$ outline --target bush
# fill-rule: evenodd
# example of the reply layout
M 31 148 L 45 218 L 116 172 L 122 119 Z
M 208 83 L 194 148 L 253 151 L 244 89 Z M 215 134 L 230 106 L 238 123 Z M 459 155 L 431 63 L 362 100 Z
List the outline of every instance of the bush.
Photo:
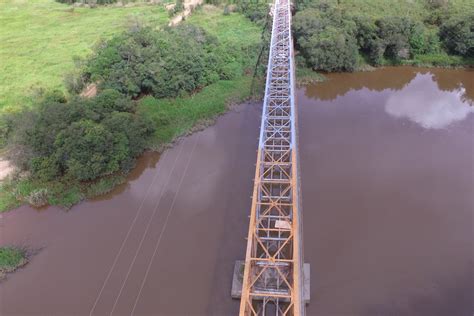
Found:
M 384 56 L 395 60 L 406 59 L 410 58 L 410 47 L 409 40 L 413 24 L 411 20 L 405 17 L 385 17 L 376 21 L 376 25 L 378 29 L 378 36 L 381 40 L 385 49 Z
M 12 138 L 12 152 L 16 153 L 15 161 L 20 168 L 31 170 L 33 177 L 46 181 L 62 176 L 66 176 L 78 181 L 89 180 L 116 172 L 128 170 L 133 164 L 134 160 L 145 148 L 147 137 L 151 135 L 154 130 L 150 121 L 138 114 L 133 113 L 133 107 L 130 99 L 113 90 L 105 90 L 92 99 L 75 98 L 67 103 L 62 103 L 53 98 L 45 98 L 35 109 L 27 111 L 16 118 L 14 134 Z
M 99 89 L 112 89 L 131 97 L 137 97 L 144 94 L 150 94 L 158 98 L 174 97 L 195 91 L 217 80 L 222 73 L 226 60 L 221 55 L 229 54 L 219 49 L 217 39 L 207 34 L 203 29 L 188 24 L 180 24 L 179 26 L 159 31 L 146 27 L 141 27 L 118 36 L 98 46 L 95 53 L 87 62 L 82 75 L 90 82 L 98 82 Z
M 414 21 L 405 17 L 385 17 L 374 21 L 367 17 L 355 16 L 353 18 L 357 27 L 357 39 L 360 50 L 369 57 L 370 62 L 376 65 L 380 65 L 385 57 L 396 62 L 404 59 L 408 59 L 415 55 L 419 54 L 438 53 L 440 46 L 436 30 L 426 28 L 422 23 Z
M 474 13 L 469 15 L 456 15 L 445 21 L 440 28 L 440 36 L 443 43 L 449 53 L 468 57 L 470 56 L 474 56 Z
M 309 8 L 296 14 L 294 18 L 293 28 L 298 47 L 310 67 L 316 70 L 333 71 L 353 71 L 357 65 L 357 61 L 358 49 L 356 35 L 356 24 L 351 20 L 342 12 L 323 3 L 318 6 Z
M 33 206 L 36 207 L 42 207 L 47 205 L 48 203 L 48 190 L 46 189 L 37 189 L 39 190 L 32 191 L 28 197 L 28 203 Z
M 438 30 L 433 28 L 429 29 L 424 26 L 418 23 L 414 28 L 410 37 L 409 40 L 412 55 L 431 54 L 435 54 L 440 53 L 441 49 L 441 43 L 438 34 Z
M 239 12 L 248 18 L 253 22 L 259 23 L 263 23 L 266 19 L 269 13 L 269 5 L 268 1 L 262 0 L 256 0 L 254 1 L 240 1 L 237 7 Z
M 350 10 L 359 6 L 357 1 L 315 0 L 297 0 L 295 3 L 297 12 L 294 18 L 293 30 L 297 48 L 305 60 L 305 66 L 328 71 L 349 71 L 353 69 L 360 63 L 368 62 L 374 65 L 389 64 L 460 65 L 469 65 L 474 55 L 474 15 L 468 5 L 451 3 L 447 0 L 424 0 L 424 5 L 417 4 L 420 10 L 424 8 L 426 12 L 420 12 L 416 15 L 408 14 L 396 16 L 373 12 L 361 1 L 360 6 L 361 10 Z M 375 12 L 382 8 L 389 9 L 379 1 L 376 5 Z M 356 42 L 356 48 L 354 51 L 354 37 Z M 433 63 L 425 63 L 431 59 Z M 359 55 L 358 59 L 353 57 Z M 459 56 L 464 58 L 453 58 Z M 425 58 L 420 56 L 430 56 Z
M 338 29 L 334 27 L 328 27 L 320 32 L 316 33 L 307 40 L 302 40 L 300 43 L 305 55 L 307 55 L 306 59 L 309 65 L 314 69 L 328 71 L 352 71 L 356 68 L 357 58 L 357 46 L 355 40 L 348 35 L 343 33 Z

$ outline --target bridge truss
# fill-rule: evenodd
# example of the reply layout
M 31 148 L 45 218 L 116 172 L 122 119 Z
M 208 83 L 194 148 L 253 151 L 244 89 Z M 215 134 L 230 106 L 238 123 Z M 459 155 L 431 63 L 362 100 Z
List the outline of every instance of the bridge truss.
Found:
M 296 127 L 296 114 L 294 92 L 294 79 L 293 44 L 291 32 L 291 9 L 289 0 L 275 0 L 273 7 L 273 22 L 263 109 L 253 195 L 250 219 L 240 307 L 240 315 L 305 315 L 305 306 L 303 288 L 303 266 L 302 233 Z

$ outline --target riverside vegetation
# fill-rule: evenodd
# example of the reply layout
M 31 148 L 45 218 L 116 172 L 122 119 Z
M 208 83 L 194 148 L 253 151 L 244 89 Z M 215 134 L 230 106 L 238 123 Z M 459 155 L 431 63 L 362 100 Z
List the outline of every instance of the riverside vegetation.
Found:
M 294 17 L 293 30 L 299 52 L 299 65 L 328 72 L 358 70 L 368 65 L 374 66 L 387 65 L 451 66 L 474 66 L 474 7 L 469 0 L 416 0 L 412 1 L 400 0 L 388 1 L 376 0 L 301 0 L 297 2 L 297 12 Z
M 6 274 L 14 271 L 27 263 L 28 261 L 27 251 L 16 247 L 10 247 L 0 247 L 0 283 L 6 276 Z
M 83 199 L 107 192 L 123 181 L 138 155 L 148 148 L 159 149 L 202 123 L 206 123 L 225 111 L 228 102 L 242 100 L 250 96 L 252 75 L 255 71 L 259 56 L 265 56 L 262 50 L 268 37 L 268 1 L 231 1 L 207 0 L 216 6 L 199 7 L 183 24 L 173 28 L 165 27 L 159 10 L 159 19 L 135 19 L 126 32 L 116 32 L 105 37 L 86 58 L 76 59 L 76 66 L 63 85 L 39 94 L 26 106 L 0 117 L 0 141 L 7 145 L 8 154 L 23 172 L 13 180 L 2 184 L 0 189 L 0 210 L 6 210 L 25 202 L 39 207 L 48 204 L 69 207 Z M 303 0 L 297 2 L 293 26 L 298 52 L 298 76 L 321 81 L 321 76 L 310 70 L 335 71 L 353 71 L 368 65 L 407 64 L 449 66 L 471 65 L 473 56 L 473 10 L 466 0 L 439 1 L 429 0 L 398 0 L 389 2 L 378 0 Z M 78 94 L 89 84 L 97 85 L 98 95 L 89 99 Z M 69 7 L 51 1 L 37 0 L 45 5 Z M 117 10 L 112 7 L 99 10 Z
M 53 0 L 31 0 L 27 1 L 4 0 L 0 2 L 0 18 L 1 22 L 0 33 L 0 85 L 0 112 L 12 112 L 23 106 L 32 106 L 35 102 L 36 97 L 41 91 L 55 89 L 65 92 L 64 77 L 73 71 L 78 58 L 83 58 L 89 55 L 95 44 L 101 39 L 108 39 L 117 34 L 122 32 L 139 21 L 156 26 L 166 25 L 168 18 L 167 12 L 163 6 L 142 4 L 129 7 L 98 7 L 93 9 L 82 7 L 74 7 L 58 3 Z
M 2 116 L 4 138 L 8 140 L 8 155 L 21 171 L 22 175 L 2 184 L 0 195 L 0 210 L 6 210 L 25 202 L 40 207 L 48 204 L 69 207 L 83 199 L 107 192 L 117 184 L 122 182 L 126 174 L 134 165 L 136 157 L 147 148 L 160 148 L 197 125 L 211 119 L 224 112 L 228 103 L 232 101 L 240 101 L 250 96 L 251 76 L 260 47 L 261 27 L 237 13 L 223 14 L 222 9 L 205 7 L 197 10 L 192 18 L 176 27 L 158 27 L 145 23 L 135 23 L 127 30 L 99 43 L 90 56 L 77 62 L 76 75 L 68 78 L 65 83 L 69 94 L 56 90 L 44 92 L 30 107 Z M 78 95 L 87 84 L 96 84 L 99 92 L 96 96 L 87 99 Z

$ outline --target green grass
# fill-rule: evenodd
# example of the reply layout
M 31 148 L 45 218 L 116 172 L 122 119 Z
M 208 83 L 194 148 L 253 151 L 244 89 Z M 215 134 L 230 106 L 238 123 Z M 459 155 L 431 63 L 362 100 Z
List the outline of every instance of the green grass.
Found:
M 429 54 L 427 55 L 416 55 L 413 59 L 406 62 L 405 64 L 423 67 L 466 67 L 464 66 L 473 67 L 474 65 L 474 58 L 470 58 L 458 56 L 449 55 L 445 54 Z
M 297 66 L 296 69 L 296 74 L 295 72 L 296 80 L 298 85 L 305 85 L 318 82 L 322 82 L 326 80 L 325 76 L 309 68 L 301 66 Z
M 14 208 L 19 206 L 21 204 L 19 200 L 16 198 L 15 189 L 15 184 L 9 181 L 6 182 L 1 184 L 0 185 L 0 213 Z
M 8 272 L 12 272 L 16 269 L 23 265 L 27 263 L 27 255 L 25 250 L 14 247 L 0 247 L 0 280 L 2 280 Z
M 141 100 L 138 108 L 154 121 L 159 126 L 154 135 L 151 146 L 156 149 L 160 148 L 164 145 L 172 141 L 177 137 L 185 134 L 195 128 L 203 127 L 211 123 L 218 115 L 222 114 L 227 110 L 227 106 L 233 101 L 238 102 L 248 99 L 251 95 L 251 86 L 252 78 L 249 76 L 244 76 L 234 80 L 220 81 L 205 88 L 200 92 L 194 96 L 186 97 L 181 97 L 174 99 L 156 99 L 152 97 L 147 97 Z
M 74 205 L 87 198 L 92 198 L 110 192 L 115 187 L 125 181 L 125 175 L 120 173 L 110 176 L 101 178 L 94 181 L 86 182 L 71 181 L 65 178 L 59 179 L 55 181 L 45 182 L 28 178 L 8 180 L 0 186 L 0 213 L 10 210 L 22 204 L 30 203 L 30 196 L 36 192 L 42 190 L 47 191 L 46 201 L 48 205 L 56 205 L 68 209 Z
M 217 37 L 220 43 L 227 45 L 232 45 L 238 47 L 249 47 L 252 45 L 260 44 L 260 40 L 262 29 L 256 24 L 251 22 L 242 15 L 235 13 L 225 16 L 223 14 L 223 8 L 208 6 L 205 7 L 197 11 L 187 19 L 187 23 L 191 23 L 202 27 L 211 34 Z
M 11 247 L 0 247 L 0 268 L 12 268 L 17 266 L 25 257 L 25 253 L 23 250 Z
M 125 29 L 133 21 L 138 19 L 153 25 L 164 25 L 168 20 L 168 16 L 163 6 L 151 6 L 143 4 L 131 7 L 101 7 L 93 9 L 85 8 L 74 8 L 70 6 L 58 3 L 53 0 L 1 0 L 0 8 L 0 109 L 7 107 L 15 108 L 21 105 L 30 105 L 37 89 L 57 89 L 64 90 L 63 78 L 65 74 L 74 68 L 73 56 L 84 57 L 91 53 L 91 49 L 101 38 L 107 38 Z

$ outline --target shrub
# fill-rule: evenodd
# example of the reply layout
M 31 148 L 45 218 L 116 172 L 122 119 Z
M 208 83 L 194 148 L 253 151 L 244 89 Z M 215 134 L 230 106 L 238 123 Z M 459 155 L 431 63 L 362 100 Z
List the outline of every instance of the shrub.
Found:
M 374 19 L 367 16 L 361 15 L 351 16 L 351 18 L 354 22 L 356 26 L 356 37 L 358 46 L 364 51 L 368 52 L 370 50 L 372 41 L 377 38 L 378 38 L 377 33 L 377 28 Z
M 268 1 L 262 0 L 256 0 L 254 1 L 240 1 L 237 7 L 239 12 L 240 12 L 245 16 L 251 20 L 251 21 L 259 23 L 263 23 L 266 19 L 269 13 L 269 5 Z
M 440 36 L 443 43 L 449 53 L 464 56 L 474 56 L 474 13 L 469 15 L 456 15 L 445 21 L 440 28 Z
M 381 64 L 382 62 L 385 50 L 385 46 L 381 40 L 378 35 L 378 29 L 375 23 L 375 20 L 367 16 L 353 16 L 352 19 L 355 23 L 356 27 L 356 37 L 358 46 L 361 52 L 368 57 L 369 60 L 372 64 L 377 65 Z
M 48 203 L 48 190 L 46 189 L 39 189 L 31 192 L 27 199 L 29 204 L 35 207 L 42 207 L 47 205 Z
M 182 24 L 178 26 L 159 31 L 146 27 L 142 27 L 118 36 L 98 46 L 95 53 L 88 61 L 83 74 L 90 82 L 99 81 L 99 89 L 113 89 L 131 97 L 137 97 L 143 94 L 151 94 L 157 98 L 172 97 L 192 92 L 214 82 L 218 77 L 214 74 L 220 74 L 224 65 L 224 60 L 216 51 L 218 47 L 217 39 L 208 35 L 203 29 L 190 25 Z
M 322 2 L 319 6 L 309 8 L 296 14 L 294 18 L 293 28 L 298 47 L 305 58 L 308 65 L 312 68 L 327 71 L 353 71 L 357 65 L 357 61 L 358 49 L 356 35 L 356 24 L 351 20 L 342 12 Z
M 46 181 L 51 180 L 59 176 L 66 176 L 80 181 L 93 179 L 119 171 L 127 170 L 133 165 L 135 157 L 144 150 L 147 138 L 154 130 L 149 120 L 138 114 L 133 113 L 133 108 L 130 100 L 116 91 L 106 90 L 91 99 L 74 98 L 68 103 L 58 103 L 56 99 L 46 98 L 35 109 L 27 111 L 17 117 L 14 125 L 17 127 L 13 133 L 12 142 L 13 152 L 17 154 L 15 161 L 19 167 L 30 170 L 34 177 Z
M 411 20 L 405 17 L 385 17 L 375 21 L 378 29 L 378 36 L 381 40 L 385 48 L 384 56 L 395 60 L 406 59 L 410 56 L 410 47 L 409 40 L 413 24 Z
M 430 29 L 426 28 L 423 24 L 417 23 L 412 26 L 411 33 L 409 37 L 409 43 L 411 50 L 411 55 L 432 54 L 439 53 L 441 47 L 438 35 L 436 29 Z
M 85 78 L 79 73 L 71 72 L 65 75 L 64 79 L 64 83 L 67 91 L 71 93 L 78 94 L 83 91 L 83 90 L 86 86 L 85 82 Z
M 334 27 L 328 27 L 323 30 L 313 35 L 307 40 L 302 40 L 300 44 L 302 48 L 307 56 L 307 61 L 312 68 L 327 71 L 352 71 L 355 69 L 357 61 L 357 46 L 355 40 L 348 35 L 343 33 L 338 29 Z

